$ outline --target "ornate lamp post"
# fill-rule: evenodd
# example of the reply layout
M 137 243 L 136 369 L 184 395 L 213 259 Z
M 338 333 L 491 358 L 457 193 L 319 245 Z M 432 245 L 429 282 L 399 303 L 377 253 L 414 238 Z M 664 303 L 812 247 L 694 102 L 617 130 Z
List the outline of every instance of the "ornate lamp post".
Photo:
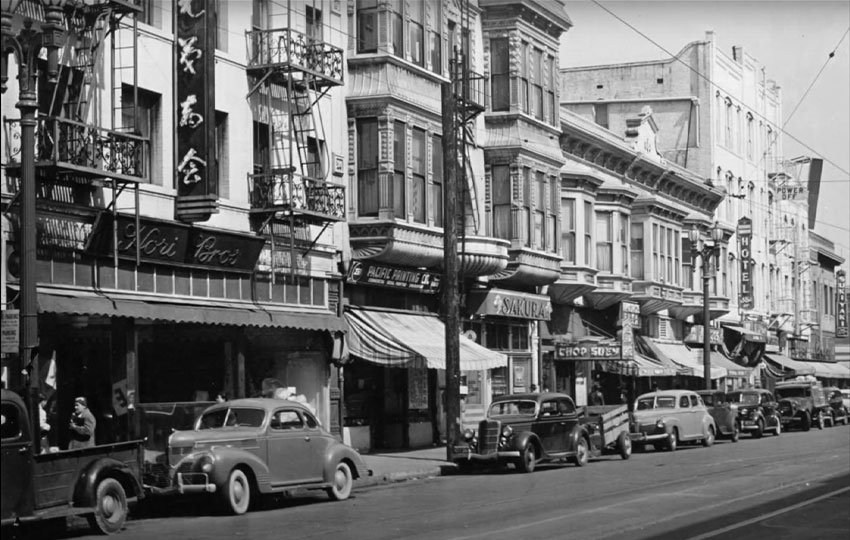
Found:
M 62 7 L 66 0 L 40 0 L 40 4 L 44 9 L 44 22 L 36 29 L 31 18 L 24 16 L 23 27 L 16 31 L 13 27 L 13 15 L 22 0 L 0 0 L 1 15 L 0 26 L 2 38 L 2 51 L 0 71 L 0 92 L 5 93 L 7 87 L 9 54 L 14 54 L 18 69 L 19 102 L 15 103 L 21 114 L 21 176 L 19 189 L 20 207 L 19 221 L 21 261 L 20 290 L 20 369 L 10 372 L 10 388 L 20 388 L 26 384 L 28 388 L 28 403 L 33 426 L 38 426 L 38 360 L 35 351 L 38 345 L 36 270 L 36 225 L 35 140 L 36 115 L 38 110 L 37 91 L 38 59 L 42 48 L 47 48 L 47 76 L 49 82 L 55 83 L 58 75 L 58 56 L 65 39 Z M 22 374 L 27 370 L 30 375 L 25 381 L 21 381 Z M 40 442 L 38 437 L 34 437 L 37 452 Z
M 716 224 L 710 231 L 710 242 L 702 242 L 700 231 L 695 227 L 689 231 L 688 236 L 690 241 L 691 253 L 692 258 L 700 257 L 702 262 L 703 298 L 703 357 L 705 386 L 707 390 L 712 390 L 711 375 L 710 342 L 709 324 L 710 320 L 709 300 L 710 290 L 709 292 L 711 273 L 711 258 L 714 257 L 716 262 L 719 263 L 720 245 L 724 232 Z

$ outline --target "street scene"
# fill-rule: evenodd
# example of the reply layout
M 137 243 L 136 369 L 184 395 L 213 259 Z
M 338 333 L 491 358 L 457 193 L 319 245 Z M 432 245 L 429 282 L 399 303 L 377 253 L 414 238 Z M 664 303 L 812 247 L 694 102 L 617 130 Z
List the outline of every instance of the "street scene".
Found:
M 0 92 L 0 291 L 2 383 L 2 538 L 231 538 L 474 539 L 478 538 L 817 539 L 850 536 L 850 327 L 847 316 L 850 215 L 850 3 L 836 1 L 470 0 L 2 0 Z

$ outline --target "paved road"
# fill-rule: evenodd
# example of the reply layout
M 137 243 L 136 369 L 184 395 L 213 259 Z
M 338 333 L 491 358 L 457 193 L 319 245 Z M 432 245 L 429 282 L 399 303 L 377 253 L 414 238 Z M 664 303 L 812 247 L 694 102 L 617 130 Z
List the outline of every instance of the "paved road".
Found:
M 168 506 L 169 516 L 156 515 L 130 521 L 120 540 L 269 538 L 394 540 L 399 539 L 428 540 L 630 539 L 701 540 L 710 538 L 779 539 L 847 538 L 850 533 L 850 428 L 841 426 L 807 433 L 793 432 L 752 440 L 745 437 L 737 444 L 721 441 L 711 448 L 681 446 L 675 453 L 648 451 L 625 461 L 613 456 L 593 461 L 586 467 L 546 466 L 529 475 L 505 472 L 445 477 L 360 490 L 348 501 L 333 504 L 320 495 L 271 503 L 269 508 L 238 517 L 209 515 L 208 508 Z M 65 537 L 95 539 L 86 531 L 74 527 Z

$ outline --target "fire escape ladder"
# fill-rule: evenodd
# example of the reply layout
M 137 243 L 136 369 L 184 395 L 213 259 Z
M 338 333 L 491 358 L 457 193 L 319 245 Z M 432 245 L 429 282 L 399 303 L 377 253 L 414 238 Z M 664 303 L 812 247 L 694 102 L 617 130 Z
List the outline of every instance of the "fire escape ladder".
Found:
M 301 174 L 306 179 L 315 180 L 324 178 L 321 169 L 321 162 L 318 150 L 318 136 L 316 119 L 309 89 L 294 87 L 290 100 L 290 126 L 292 130 L 292 139 L 298 154 L 292 158 L 297 158 L 300 163 Z
M 137 17 L 132 17 L 130 21 L 125 21 L 123 16 L 111 17 L 110 23 L 111 35 L 111 83 L 112 125 L 114 130 L 129 133 L 138 133 L 139 124 L 138 111 L 138 95 L 137 42 L 138 38 Z M 125 89 L 131 92 L 133 96 L 124 96 Z
M 67 88 L 70 94 L 66 99 L 67 105 L 62 116 L 84 123 L 90 122 L 97 123 L 97 108 L 96 101 L 98 97 L 99 77 L 103 54 L 103 42 L 109 29 L 106 22 L 108 11 L 96 11 L 90 8 L 75 9 L 69 18 L 70 25 L 76 35 L 76 40 L 67 39 L 67 46 L 74 46 L 69 63 L 70 67 L 67 82 Z M 50 111 L 56 111 L 52 103 Z M 57 97 L 56 93 L 58 84 L 54 94 L 54 101 Z

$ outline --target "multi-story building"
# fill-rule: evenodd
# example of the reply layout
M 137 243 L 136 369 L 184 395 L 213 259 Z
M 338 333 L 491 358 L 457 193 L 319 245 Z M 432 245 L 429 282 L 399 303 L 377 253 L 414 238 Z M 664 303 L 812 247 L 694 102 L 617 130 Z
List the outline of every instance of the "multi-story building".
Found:
M 38 350 L 42 368 L 56 370 L 59 418 L 68 416 L 75 396 L 86 396 L 98 420 L 98 443 L 135 435 L 147 436 L 152 449 L 163 449 L 171 427 L 187 427 L 196 411 L 222 390 L 235 397 L 271 392 L 277 386 L 292 387 L 332 429 L 338 430 L 336 377 L 330 376 L 340 355 L 342 277 L 338 269 L 344 231 L 338 223 L 345 218 L 346 136 L 343 63 L 346 15 L 337 2 L 294 3 L 248 2 L 144 2 L 133 0 L 100 0 L 68 3 L 59 13 L 67 31 L 56 84 L 49 82 L 38 59 L 38 115 L 34 145 L 37 198 L 37 223 L 20 223 L 17 198 L 22 174 L 20 128 L 14 58 L 9 59 L 9 89 L 3 98 L 3 288 L 10 307 L 17 303 L 20 228 L 37 227 Z M 29 19 L 37 30 L 46 18 L 41 2 L 24 0 L 11 15 L 13 30 Z M 58 423 L 58 444 L 66 443 L 65 425 Z M 4 371 L 19 360 L 4 356 Z

